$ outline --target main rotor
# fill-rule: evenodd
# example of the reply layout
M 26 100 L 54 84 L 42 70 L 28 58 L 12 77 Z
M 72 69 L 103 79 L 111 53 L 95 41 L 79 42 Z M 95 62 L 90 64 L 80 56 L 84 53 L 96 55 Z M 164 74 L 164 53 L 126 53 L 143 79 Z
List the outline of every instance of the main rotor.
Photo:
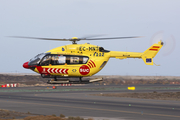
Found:
M 46 38 L 32 37 L 17 36 L 12 36 L 10 37 L 19 38 L 33 39 L 46 40 L 61 41 L 72 41 L 72 44 L 77 44 L 77 41 L 86 40 L 102 40 L 117 39 L 122 39 L 135 38 L 139 38 L 143 36 L 137 36 L 123 37 L 114 37 L 100 38 L 85 37 L 83 38 L 73 37 L 69 39 L 64 39 L 66 38 L 62 39 L 50 38 Z

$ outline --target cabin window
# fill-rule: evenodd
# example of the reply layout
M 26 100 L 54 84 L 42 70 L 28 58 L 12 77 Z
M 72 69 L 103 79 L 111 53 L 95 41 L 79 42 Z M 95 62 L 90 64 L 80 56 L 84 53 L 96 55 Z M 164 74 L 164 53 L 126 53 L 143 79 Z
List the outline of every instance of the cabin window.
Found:
M 48 55 L 43 58 L 40 64 L 42 66 L 47 66 L 51 64 L 52 65 L 64 65 L 66 63 L 70 65 L 71 64 L 86 64 L 89 58 L 85 56 L 77 56 L 65 55 L 61 55 L 53 54 L 55 55 L 50 54 L 52 55 Z
M 55 55 L 56 56 L 52 56 L 51 64 L 54 65 L 62 65 L 66 63 L 66 57 L 65 56 Z
M 76 57 L 76 56 L 70 57 L 70 60 L 68 59 L 68 57 L 66 58 L 68 64 L 86 64 L 88 60 L 88 57 L 82 57 L 82 56 Z M 68 61 L 69 61 L 69 62 Z
M 87 63 L 88 59 L 87 57 L 83 57 L 83 64 Z
M 70 57 L 70 64 L 79 64 L 79 57 Z

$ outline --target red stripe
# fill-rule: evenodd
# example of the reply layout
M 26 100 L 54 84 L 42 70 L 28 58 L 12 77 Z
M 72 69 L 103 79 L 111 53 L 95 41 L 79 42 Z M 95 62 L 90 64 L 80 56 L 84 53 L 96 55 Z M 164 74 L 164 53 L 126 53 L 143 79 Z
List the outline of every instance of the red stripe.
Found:
M 93 63 L 94 67 L 96 67 L 95 63 L 91 60 L 89 60 Z
M 51 73 L 55 73 L 55 68 L 52 68 L 52 69 Z
M 62 69 L 61 72 L 61 74 L 65 74 L 64 71 L 66 69 Z
M 158 51 L 158 49 L 150 49 L 148 50 L 154 51 Z
M 65 73 L 68 74 L 68 69 L 67 70 L 66 68 Z
M 56 72 L 58 69 L 58 68 L 55 68 L 54 71 L 54 73 L 58 73 Z
M 60 69 L 56 68 L 55 67 L 54 73 L 59 73 L 58 70 Z
M 91 67 L 88 63 L 87 65 L 91 68 Z
M 36 67 L 40 74 L 42 73 L 43 69 L 41 66 L 38 66 Z
M 51 73 L 52 68 L 46 70 L 50 71 L 47 73 Z
M 52 73 L 64 74 L 68 74 L 68 70 L 70 69 L 62 69 L 61 68 L 61 73 L 59 71 L 60 69 L 58 68 L 42 68 L 41 66 L 38 66 L 36 67 L 40 74 L 48 74 Z M 48 70 L 48 69 L 49 69 L 49 73 Z M 53 71 L 51 70 L 53 69 Z M 57 69 L 57 73 L 56 71 Z M 65 70 L 65 71 L 64 72 L 64 70 Z
M 94 67 L 92 63 L 90 62 L 88 63 L 90 63 L 92 67 Z
M 158 46 L 153 46 L 153 48 L 161 48 Z

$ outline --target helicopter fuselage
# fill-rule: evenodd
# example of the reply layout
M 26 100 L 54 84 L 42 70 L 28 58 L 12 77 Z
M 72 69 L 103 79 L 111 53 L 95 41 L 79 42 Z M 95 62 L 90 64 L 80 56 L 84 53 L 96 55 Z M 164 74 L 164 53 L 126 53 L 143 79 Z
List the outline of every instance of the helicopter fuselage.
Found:
M 152 59 L 162 47 L 161 41 L 157 44 L 155 44 L 149 48 L 149 49 L 142 53 L 136 52 L 128 52 L 114 51 L 110 51 L 106 50 L 102 47 L 85 43 L 86 44 L 74 44 L 62 46 L 55 48 L 44 53 L 38 55 L 29 61 L 23 64 L 23 67 L 26 68 L 30 69 L 42 75 L 42 77 L 82 77 L 91 76 L 97 73 L 105 66 L 109 59 L 110 58 L 124 59 L 129 58 L 142 58 L 147 65 L 153 65 L 153 61 Z

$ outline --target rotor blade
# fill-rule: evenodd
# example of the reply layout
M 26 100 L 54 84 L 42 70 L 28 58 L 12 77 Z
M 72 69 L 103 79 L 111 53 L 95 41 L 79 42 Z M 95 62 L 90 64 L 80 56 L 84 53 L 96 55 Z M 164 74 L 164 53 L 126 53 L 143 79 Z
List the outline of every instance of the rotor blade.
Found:
M 170 54 L 174 51 L 176 44 L 175 38 L 174 38 L 172 34 L 165 42 L 164 48 L 163 51 L 163 55 L 166 56 Z
M 30 37 L 16 36 L 9 36 L 15 38 L 20 38 L 33 39 L 37 39 L 44 40 L 48 40 L 61 41 L 72 41 L 72 39 L 62 39 L 48 38 L 42 38 L 34 37 Z
M 163 46 L 162 52 L 163 54 L 161 55 L 166 56 L 167 56 L 173 52 L 175 48 L 176 44 L 176 41 L 174 37 L 173 36 L 172 34 L 169 38 L 168 36 L 168 38 L 165 36 L 163 31 L 158 31 L 160 32 L 157 32 L 152 36 L 150 41 L 150 45 L 153 45 L 154 43 L 158 43 L 159 40 L 163 40 L 164 45 Z
M 135 38 L 139 38 L 143 36 L 138 36 L 124 37 L 118 37 L 104 38 L 79 38 L 75 37 L 70 39 L 60 39 L 50 38 L 46 38 L 32 37 L 17 36 L 9 36 L 15 38 L 19 38 L 34 39 L 47 40 L 62 41 L 73 41 L 74 42 L 82 40 L 101 40 L 116 39 L 120 39 Z
M 156 32 L 151 38 L 150 41 L 150 45 L 154 45 L 152 44 L 157 43 L 160 41 L 158 40 L 163 40 L 164 42 L 163 36 L 164 38 L 164 32 L 162 31 L 158 31 L 160 32 Z
M 80 39 L 83 40 L 101 40 L 114 39 L 122 39 L 135 38 L 141 38 L 143 36 L 134 36 L 130 37 L 118 37 L 104 38 L 90 38 Z
M 88 35 L 78 38 L 82 40 L 84 39 L 97 37 L 104 36 L 108 34 L 98 34 L 96 35 Z

